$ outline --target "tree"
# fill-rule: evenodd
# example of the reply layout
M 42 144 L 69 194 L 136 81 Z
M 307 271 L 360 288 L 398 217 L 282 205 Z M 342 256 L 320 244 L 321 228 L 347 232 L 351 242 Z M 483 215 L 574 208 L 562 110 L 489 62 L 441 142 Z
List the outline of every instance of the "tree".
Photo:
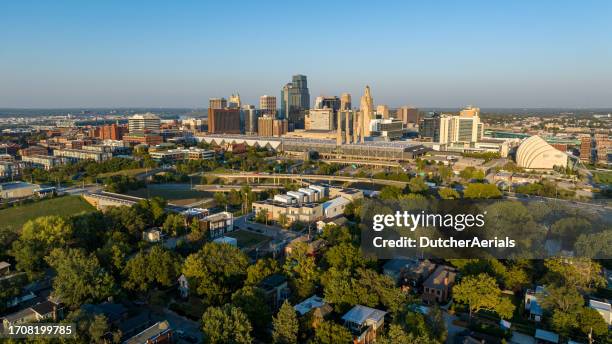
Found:
M 351 343 L 353 338 L 351 334 L 348 329 L 331 321 L 322 321 L 315 331 L 315 343 L 320 344 L 328 344 L 347 343 Z
M 422 193 L 428 190 L 428 187 L 422 177 L 417 176 L 409 180 L 408 187 L 411 193 Z
M 297 338 L 299 325 L 296 313 L 292 306 L 285 300 L 276 317 L 273 318 L 273 342 L 276 344 L 290 344 L 297 343 Z
M 44 259 L 54 248 L 64 247 L 71 241 L 73 233 L 73 229 L 70 223 L 61 217 L 57 216 L 43 216 L 27 222 L 23 225 L 19 239 L 13 242 L 11 254 L 15 259 L 17 269 L 24 271 L 31 280 L 36 279 L 46 267 Z
M 439 344 L 442 343 L 425 335 L 416 335 L 412 333 L 407 333 L 403 330 L 401 326 L 397 324 L 390 324 L 386 335 L 382 335 L 377 338 L 377 343 L 380 344 Z
M 330 246 L 334 246 L 344 242 L 348 243 L 352 241 L 351 234 L 348 227 L 344 226 L 340 227 L 335 224 L 328 224 L 323 228 L 323 232 L 321 235 L 322 238 L 327 241 Z
M 469 183 L 464 191 L 464 198 L 475 199 L 481 199 L 498 198 L 502 196 L 501 192 L 499 190 L 496 185 L 492 184 Z
M 612 256 L 612 231 L 606 230 L 601 232 L 592 234 L 583 234 L 578 237 L 574 245 L 577 255 L 577 256 L 594 258 L 601 257 L 608 257 Z
M 255 333 L 258 338 L 266 337 L 266 329 L 272 318 L 272 313 L 269 306 L 266 302 L 265 294 L 259 289 L 251 286 L 245 286 L 234 293 L 231 299 L 234 306 L 238 307 L 246 314 L 254 328 Z
M 214 344 L 223 344 L 227 343 L 238 344 L 248 344 L 252 342 L 251 332 L 252 328 L 248 318 L 240 309 L 229 304 L 222 307 L 208 307 L 202 318 L 204 338 L 205 343 Z
M 548 271 L 546 278 L 556 284 L 587 291 L 605 284 L 605 279 L 600 275 L 601 267 L 599 264 L 588 258 L 551 258 L 545 260 L 544 264 Z
M 314 290 L 316 281 L 318 280 L 319 274 L 314 257 L 308 255 L 308 245 L 302 242 L 298 242 L 292 249 L 285 262 L 284 270 L 290 278 L 290 282 L 294 291 L 299 298 L 304 298 L 310 296 Z
M 361 253 L 360 249 L 349 243 L 342 243 L 338 245 L 333 246 L 325 253 L 324 258 L 326 262 L 329 266 L 340 270 L 347 269 L 352 272 L 357 268 L 365 266 L 366 260 Z
M 596 336 L 603 336 L 608 334 L 608 326 L 605 321 L 601 314 L 597 311 L 589 307 L 583 307 L 578 313 L 578 329 L 587 335 L 591 332 Z
M 399 196 L 403 194 L 403 190 L 397 187 L 391 186 L 386 186 L 381 189 L 381 190 L 379 198 L 383 200 L 396 200 L 400 197 Z
M 509 299 L 502 297 L 501 292 L 496 283 L 495 279 L 483 273 L 476 276 L 467 276 L 458 284 L 453 287 L 453 298 L 458 302 L 463 303 L 468 305 L 470 319 L 473 313 L 482 310 L 488 310 L 496 312 L 502 318 L 507 319 L 511 317 L 514 310 L 514 306 Z
M 264 258 L 256 261 L 256 263 L 252 265 L 248 266 L 247 271 L 246 269 L 247 276 L 245 281 L 245 285 L 255 286 L 265 278 L 273 274 L 280 272 L 280 268 L 277 261 L 274 259 L 268 258 Z
M 114 290 L 114 281 L 111 275 L 102 268 L 96 256 L 92 254 L 88 254 L 81 249 L 55 249 L 45 259 L 49 265 L 56 271 L 56 275 L 53 281 L 53 293 L 57 296 L 65 303 L 71 306 L 76 307 L 87 302 L 96 302 L 106 298 L 112 295 Z
M 455 190 L 451 188 L 440 188 L 438 191 L 440 198 L 445 199 L 459 199 L 460 197 L 459 193 Z
M 185 230 L 185 219 L 183 215 L 177 214 L 168 214 L 164 222 L 162 227 L 165 233 L 167 233 L 173 236 L 179 236 L 183 234 Z
M 197 293 L 207 298 L 209 302 L 216 304 L 221 304 L 228 299 L 232 292 L 236 290 L 245 277 L 248 260 L 247 256 L 239 249 L 228 244 L 206 243 L 201 250 L 188 256 L 185 261 L 182 269 L 183 273 L 190 281 L 190 285 L 195 286 Z
M 154 285 L 168 287 L 174 284 L 180 270 L 180 265 L 178 260 L 174 254 L 161 246 L 155 246 L 147 253 L 141 251 L 128 260 L 123 271 L 124 280 L 123 285 L 126 289 L 134 291 L 145 292 L 149 291 Z
M 436 339 L 441 343 L 445 342 L 448 336 L 448 332 L 446 326 L 444 315 L 439 306 L 436 305 L 430 308 L 429 312 L 426 317 L 426 322 L 432 337 Z

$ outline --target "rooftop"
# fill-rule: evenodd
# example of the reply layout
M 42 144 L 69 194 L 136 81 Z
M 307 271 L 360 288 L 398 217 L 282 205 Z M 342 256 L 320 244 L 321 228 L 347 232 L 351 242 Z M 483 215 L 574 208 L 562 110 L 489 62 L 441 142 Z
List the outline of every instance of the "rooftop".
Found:
M 358 324 L 362 324 L 368 320 L 379 321 L 383 319 L 386 314 L 384 311 L 360 305 L 356 305 L 343 316 L 341 320 Z

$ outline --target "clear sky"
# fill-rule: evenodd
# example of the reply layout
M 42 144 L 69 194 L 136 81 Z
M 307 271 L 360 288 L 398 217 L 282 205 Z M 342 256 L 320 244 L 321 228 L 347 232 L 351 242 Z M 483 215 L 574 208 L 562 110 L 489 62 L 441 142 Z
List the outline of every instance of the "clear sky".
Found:
M 71 1 L 12 1 L 0 4 L 0 107 L 109 107 L 132 106 L 170 107 L 206 107 L 209 97 L 229 96 L 232 91 L 239 91 L 244 102 L 255 104 L 262 94 L 279 95 L 282 85 L 299 73 L 307 75 L 312 102 L 317 95 L 336 95 L 349 91 L 356 103 L 368 83 L 376 104 L 454 107 L 470 104 L 486 107 L 612 107 L 612 1 L 371 1 Z

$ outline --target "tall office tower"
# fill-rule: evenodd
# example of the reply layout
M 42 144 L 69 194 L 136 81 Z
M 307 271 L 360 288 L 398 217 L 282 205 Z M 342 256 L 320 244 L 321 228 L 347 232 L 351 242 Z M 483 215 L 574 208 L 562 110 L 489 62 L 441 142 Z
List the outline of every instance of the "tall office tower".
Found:
M 210 98 L 209 101 L 209 109 L 225 109 L 227 106 L 227 100 L 224 98 Z
M 341 95 L 341 99 L 340 110 L 344 111 L 345 110 L 350 110 L 352 106 L 351 101 L 351 95 L 348 93 L 344 93 Z
M 258 129 L 258 119 L 259 115 L 257 110 L 254 105 L 244 105 L 242 108 L 242 112 L 244 113 L 245 125 L 245 135 L 257 135 Z
M 130 134 L 136 133 L 141 134 L 150 132 L 152 133 L 159 132 L 161 122 L 159 117 L 151 113 L 147 113 L 143 114 L 137 114 L 129 118 L 128 123 L 128 129 Z
M 580 147 L 580 160 L 584 162 L 592 162 L 592 155 L 593 145 L 594 141 L 590 135 L 588 136 L 584 136 L 580 138 L 581 142 Z
M 343 141 L 342 128 L 342 117 L 343 113 L 338 113 L 336 125 L 336 145 L 338 146 L 342 145 Z
M 599 133 L 594 135 L 595 145 L 595 151 L 594 156 L 596 162 L 603 164 L 608 164 L 610 156 L 612 152 L 612 141 L 608 134 L 603 134 Z
M 208 133 L 215 134 L 241 134 L 240 119 L 240 109 L 232 109 L 226 108 L 222 109 L 208 108 Z
M 397 109 L 397 119 L 401 120 L 404 124 L 410 124 L 408 123 L 418 124 L 419 122 L 419 112 L 417 108 L 410 106 L 403 106 Z
M 277 108 L 276 97 L 274 96 L 264 95 L 260 97 L 260 101 L 259 105 L 260 109 L 262 115 L 265 114 L 273 116 L 273 117 L 276 116 Z
M 305 111 L 310 108 L 310 97 L 307 85 L 307 78 L 303 75 L 294 75 L 292 78 L 292 82 L 285 85 L 281 92 L 281 115 L 280 117 L 288 120 L 290 125 L 291 126 L 297 129 L 304 129 L 304 121 Z
M 388 119 L 389 117 L 389 107 L 386 105 L 378 105 L 376 108 L 376 114 L 380 116 L 384 119 Z
M 419 135 L 421 138 L 425 138 L 429 139 L 433 142 L 440 142 L 440 114 L 436 112 L 429 112 L 427 115 L 420 119 L 419 126 Z
M 352 143 L 353 131 L 354 131 L 353 126 L 356 120 L 355 115 L 356 117 L 357 112 L 353 110 L 342 110 L 338 112 L 336 122 L 337 137 L 336 139 L 338 145 L 345 143 L 350 145 Z
M 359 110 L 360 111 L 353 111 L 353 143 L 357 143 L 366 141 L 365 140 L 364 133 L 364 116 L 363 112 Z
M 239 93 L 235 93 L 237 94 L 233 94 L 229 97 L 228 106 L 228 107 L 233 108 L 241 108 L 241 101 Z
M 330 131 L 335 129 L 336 115 L 333 109 L 327 108 L 321 109 L 314 109 L 308 110 L 308 114 L 305 116 L 305 130 L 321 130 Z
M 283 119 L 276 119 L 269 115 L 265 115 L 258 118 L 258 135 L 267 137 L 276 136 L 281 136 L 287 133 L 288 129 L 288 121 Z
M 371 136 L 370 124 L 373 117 L 373 111 L 374 113 L 373 104 L 373 99 L 371 95 L 369 86 L 366 86 L 364 94 L 361 98 L 360 105 L 360 121 L 361 131 L 360 129 L 361 141 L 363 142 L 365 137 Z

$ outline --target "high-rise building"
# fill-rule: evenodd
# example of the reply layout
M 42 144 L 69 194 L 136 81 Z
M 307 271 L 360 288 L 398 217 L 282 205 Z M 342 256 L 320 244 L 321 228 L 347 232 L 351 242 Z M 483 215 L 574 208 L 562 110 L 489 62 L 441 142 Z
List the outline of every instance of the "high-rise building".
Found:
M 377 116 L 381 116 L 382 119 L 388 119 L 389 117 L 389 107 L 386 105 L 378 105 L 376 108 L 376 112 Z
M 275 96 L 264 95 L 260 97 L 260 103 L 259 105 L 261 114 L 265 114 L 273 116 L 273 117 L 276 116 L 277 109 L 277 105 L 276 98 Z
M 257 110 L 254 105 L 245 105 L 241 108 L 244 114 L 245 124 L 245 135 L 257 135 L 258 131 L 258 119 L 259 115 Z
M 265 115 L 258 118 L 258 135 L 261 136 L 271 137 L 272 136 L 281 136 L 287 133 L 288 129 L 288 121 L 283 119 L 276 119 L 269 115 Z
M 329 108 L 322 108 L 318 109 L 313 109 L 309 110 L 305 118 L 305 130 L 323 130 L 330 131 L 335 129 L 336 125 L 336 115 L 333 109 Z
M 209 109 L 225 109 L 227 106 L 227 100 L 224 98 L 210 98 L 209 101 Z
M 241 101 L 239 93 L 235 93 L 237 94 L 233 94 L 229 97 L 228 106 L 228 107 L 233 108 L 241 108 Z
M 612 161 L 612 140 L 608 134 L 594 134 L 595 141 L 596 157 L 596 161 L 601 164 L 606 164 Z
M 460 143 L 467 144 L 479 142 L 483 135 L 484 127 L 480 120 L 478 109 L 469 107 L 465 111 L 461 111 L 459 115 L 446 115 L 426 117 L 420 123 L 419 131 L 422 137 L 426 138 L 430 138 L 435 142 L 442 144 L 453 144 Z
M 304 121 L 305 111 L 310 108 L 310 97 L 307 85 L 307 79 L 305 75 L 294 75 L 292 78 L 292 82 L 285 85 L 281 92 L 281 118 L 287 119 L 292 127 L 296 129 L 304 129 Z
M 340 110 L 342 111 L 346 110 L 350 110 L 352 106 L 351 101 L 351 95 L 348 93 L 344 93 L 341 95 L 341 99 Z
M 594 149 L 594 142 L 593 138 L 589 135 L 590 136 L 584 136 L 579 139 L 581 139 L 580 152 L 580 160 L 584 162 L 592 162 L 594 159 L 593 153 Z
M 331 97 L 323 96 L 319 96 L 315 99 L 315 103 L 314 108 L 317 109 L 331 109 L 336 113 L 340 110 L 341 104 L 341 100 L 337 96 Z
M 436 112 L 429 112 L 427 115 L 420 119 L 419 126 L 419 136 L 422 138 L 428 139 L 434 142 L 440 142 L 440 122 L 441 124 L 440 114 Z
M 418 109 L 415 107 L 407 106 L 403 106 L 397 109 L 397 119 L 401 120 L 404 124 L 408 124 L 410 123 L 417 124 L 420 122 Z
M 373 99 L 371 95 L 369 86 L 366 86 L 364 94 L 361 98 L 360 104 L 361 120 L 360 118 L 361 134 L 361 141 L 364 141 L 364 138 L 371 136 L 371 128 L 370 123 L 374 116 Z
M 240 109 L 234 109 L 226 108 L 222 109 L 208 108 L 208 132 L 212 134 L 241 134 L 240 119 Z
M 151 133 L 159 132 L 160 128 L 161 121 L 159 117 L 151 113 L 146 113 L 144 114 L 137 114 L 129 118 L 128 123 L 128 129 L 130 134 L 134 134 Z
M 459 116 L 462 117 L 479 117 L 480 112 L 480 108 L 474 107 L 470 105 L 460 111 Z

